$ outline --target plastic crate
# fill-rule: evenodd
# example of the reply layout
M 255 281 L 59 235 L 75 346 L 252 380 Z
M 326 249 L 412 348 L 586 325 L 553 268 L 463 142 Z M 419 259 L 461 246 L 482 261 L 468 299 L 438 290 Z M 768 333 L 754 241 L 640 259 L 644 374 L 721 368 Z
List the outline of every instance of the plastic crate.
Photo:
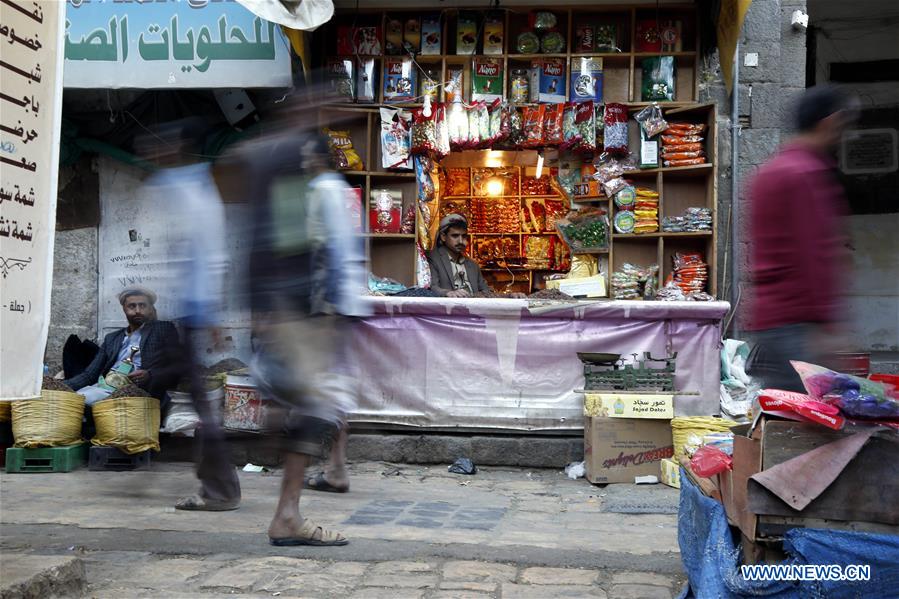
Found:
M 6 450 L 6 473 L 44 473 L 69 472 L 78 468 L 86 463 L 88 451 L 88 443 L 82 443 L 63 447 L 35 448 L 30 449 L 11 447 Z
M 150 470 L 150 457 L 151 451 L 147 450 L 136 454 L 127 454 L 116 448 L 104 446 L 91 446 L 89 454 L 89 470 L 94 471 L 125 471 L 146 470 Z

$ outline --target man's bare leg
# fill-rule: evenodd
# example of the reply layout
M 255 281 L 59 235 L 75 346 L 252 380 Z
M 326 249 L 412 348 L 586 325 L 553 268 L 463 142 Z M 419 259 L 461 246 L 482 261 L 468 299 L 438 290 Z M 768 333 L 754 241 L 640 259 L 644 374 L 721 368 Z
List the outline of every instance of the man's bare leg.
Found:
M 336 488 L 345 488 L 349 486 L 349 479 L 346 464 L 346 455 L 348 439 L 348 424 L 342 423 L 333 441 L 331 446 L 327 463 L 324 469 L 324 474 L 326 481 Z
M 302 490 L 305 472 L 309 459 L 305 454 L 295 453 L 286 453 L 285 458 L 281 490 L 278 504 L 275 514 L 268 530 L 268 534 L 273 543 L 279 540 L 291 540 L 299 542 L 286 544 L 306 544 L 323 545 L 346 544 L 346 539 L 338 533 L 325 530 L 305 520 L 300 514 L 299 503 Z

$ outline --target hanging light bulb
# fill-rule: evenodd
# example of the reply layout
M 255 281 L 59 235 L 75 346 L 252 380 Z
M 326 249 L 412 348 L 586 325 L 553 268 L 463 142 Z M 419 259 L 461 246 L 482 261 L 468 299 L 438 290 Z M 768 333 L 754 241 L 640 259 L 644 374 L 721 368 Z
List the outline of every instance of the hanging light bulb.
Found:
M 537 160 L 536 172 L 535 179 L 541 179 L 544 163 L 544 153 L 543 149 L 538 151 Z
M 422 113 L 423 117 L 429 118 L 432 114 L 432 110 L 431 95 L 425 95 Z
M 486 190 L 488 195 L 493 196 L 501 196 L 504 190 L 504 186 L 502 180 L 498 178 L 492 178 L 487 181 Z

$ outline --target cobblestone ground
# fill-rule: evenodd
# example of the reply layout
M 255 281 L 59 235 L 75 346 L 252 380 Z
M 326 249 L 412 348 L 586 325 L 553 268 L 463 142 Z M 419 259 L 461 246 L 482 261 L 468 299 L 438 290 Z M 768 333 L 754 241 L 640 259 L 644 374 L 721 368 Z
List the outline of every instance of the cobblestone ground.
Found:
M 411 597 L 543 597 L 670 598 L 677 595 L 684 581 L 677 544 L 677 491 L 663 486 L 612 485 L 601 487 L 569 479 L 556 470 L 482 468 L 476 476 L 451 475 L 444 466 L 425 467 L 368 462 L 351 465 L 351 492 L 341 495 L 305 491 L 301 503 L 304 516 L 347 535 L 351 544 L 337 548 L 271 547 L 264 533 L 276 502 L 280 473 L 240 473 L 243 501 L 238 511 L 217 513 L 179 513 L 171 507 L 176 497 L 195 491 L 195 479 L 190 464 L 155 464 L 150 472 L 111 473 L 80 470 L 66 474 L 0 474 L 0 551 L 2 555 L 75 556 L 84 564 L 86 597 Z

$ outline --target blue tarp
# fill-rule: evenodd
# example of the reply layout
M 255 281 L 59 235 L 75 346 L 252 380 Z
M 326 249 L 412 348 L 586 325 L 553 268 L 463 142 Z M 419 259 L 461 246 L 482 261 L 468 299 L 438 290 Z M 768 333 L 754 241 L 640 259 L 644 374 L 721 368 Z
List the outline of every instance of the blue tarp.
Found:
M 890 535 L 820 529 L 796 528 L 787 532 L 783 547 L 789 558 L 783 564 L 812 565 L 870 565 L 871 581 L 803 581 L 753 581 L 744 579 L 740 571 L 741 548 L 733 542 L 723 505 L 719 502 L 707 497 L 682 472 L 681 479 L 678 537 L 682 560 L 689 582 L 680 598 L 717 599 L 753 597 L 785 598 L 844 598 L 867 597 L 875 598 L 899 597 L 899 535 Z

